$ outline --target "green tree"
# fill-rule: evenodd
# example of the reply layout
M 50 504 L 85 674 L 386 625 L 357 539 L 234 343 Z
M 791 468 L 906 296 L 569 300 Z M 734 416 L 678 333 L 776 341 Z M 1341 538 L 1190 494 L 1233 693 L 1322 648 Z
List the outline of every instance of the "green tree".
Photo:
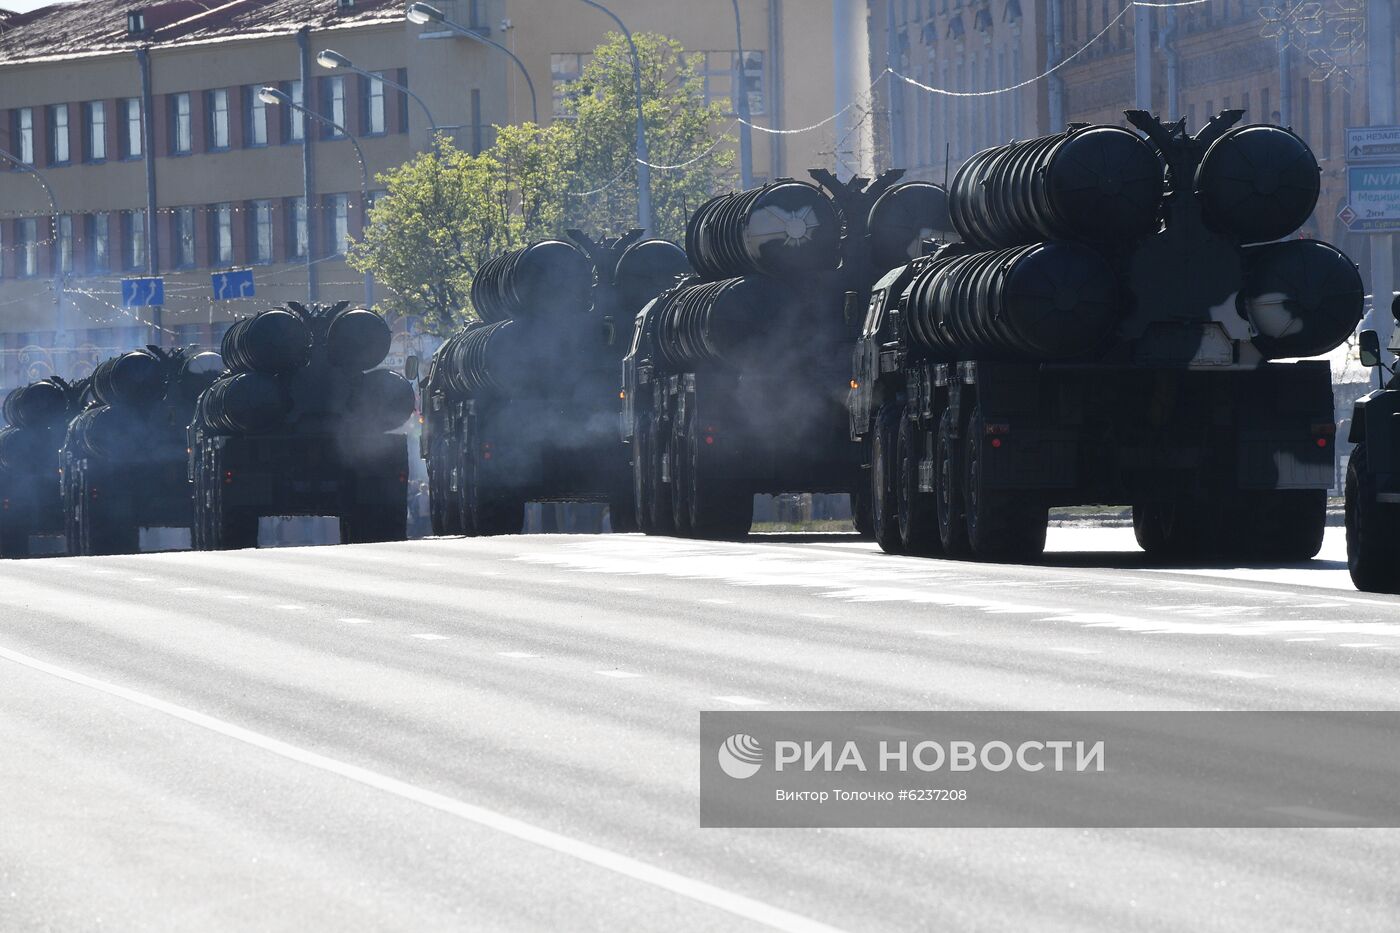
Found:
M 630 51 L 622 34 L 612 34 L 597 49 L 578 80 L 565 87 L 565 115 L 544 128 L 530 124 L 497 128 L 494 144 L 479 156 L 468 154 L 440 135 L 430 150 L 377 178 L 386 191 L 371 211 L 363 238 L 352 244 L 348 258 L 355 270 L 372 272 L 381 286 L 380 311 L 423 316 L 429 331 L 445 335 L 473 314 L 468 297 L 472 278 L 482 264 L 496 254 L 576 227 L 601 238 L 636 225 L 635 96 Z M 652 172 L 654 235 L 682 241 L 688 214 L 728 178 L 734 152 L 713 134 L 722 129 L 723 108 L 704 104 L 703 88 L 678 43 L 656 33 L 635 35 L 642 67 L 644 112 L 652 164 L 685 166 Z
M 481 264 L 498 253 L 554 233 L 563 221 L 556 192 L 570 182 L 564 165 L 563 133 L 554 128 L 529 125 L 500 128 L 496 145 L 477 157 L 460 150 L 444 135 L 436 138 L 433 148 L 377 178 L 386 191 L 371 210 L 364 236 L 352 245 L 347 259 L 356 270 L 372 272 L 383 288 L 378 308 L 388 313 L 422 315 L 429 330 L 444 335 L 472 316 L 468 297 L 472 278 Z
M 654 235 L 681 241 L 689 214 L 723 183 L 732 181 L 733 148 L 715 135 L 723 129 L 723 108 L 717 103 L 705 104 L 703 85 L 680 44 L 658 33 L 634 33 L 640 63 L 644 118 L 652 165 L 685 165 L 678 169 L 653 169 L 651 177 Z M 577 80 L 564 87 L 564 110 L 570 129 L 574 188 L 564 212 L 576 226 L 602 236 L 635 225 L 637 213 L 637 166 L 635 162 L 636 98 L 631 54 L 624 35 L 612 32 L 597 49 Z

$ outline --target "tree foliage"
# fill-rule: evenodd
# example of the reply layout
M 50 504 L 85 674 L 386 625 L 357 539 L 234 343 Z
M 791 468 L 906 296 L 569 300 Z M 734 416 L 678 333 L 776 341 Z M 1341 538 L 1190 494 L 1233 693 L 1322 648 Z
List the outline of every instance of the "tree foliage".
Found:
M 564 88 L 564 115 L 544 128 L 529 124 L 496 128 L 494 144 L 477 156 L 465 152 L 440 135 L 431 149 L 377 178 L 386 191 L 371 210 L 364 236 L 352 245 L 348 261 L 358 270 L 372 272 L 381 286 L 381 311 L 422 316 L 430 330 L 445 334 L 472 314 L 469 303 L 470 280 L 479 266 L 497 253 L 577 227 L 598 238 L 626 231 L 637 224 L 636 104 L 631 54 L 624 36 L 612 33 L 595 51 L 579 79 Z M 636 34 L 651 164 L 685 166 L 681 169 L 652 170 L 653 234 L 682 241 L 687 215 L 728 178 L 734 154 L 715 134 L 721 129 L 722 107 L 704 103 L 703 87 L 678 43 L 656 33 Z

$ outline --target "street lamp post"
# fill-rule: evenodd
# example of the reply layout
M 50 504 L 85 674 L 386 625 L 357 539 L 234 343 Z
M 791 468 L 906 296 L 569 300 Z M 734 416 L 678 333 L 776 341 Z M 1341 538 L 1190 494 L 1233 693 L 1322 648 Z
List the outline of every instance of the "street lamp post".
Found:
M 282 91 L 274 87 L 264 86 L 259 89 L 258 96 L 265 104 L 286 106 L 324 124 L 342 135 L 351 142 L 356 153 L 361 175 L 362 213 L 366 226 L 368 223 L 369 180 L 366 160 L 360 144 L 356 137 L 339 124 L 325 116 L 298 104 Z M 366 307 L 371 307 L 373 303 L 373 279 L 371 273 L 366 272 L 364 276 L 365 299 Z M 312 205 L 307 204 L 308 224 L 312 222 L 310 218 Z
M 532 122 L 538 125 L 539 120 L 535 87 L 528 71 L 523 62 L 507 47 L 479 33 L 448 18 L 442 11 L 427 3 L 415 2 L 408 5 L 406 12 L 407 20 L 418 25 L 425 25 L 430 22 L 438 23 L 463 36 L 474 40 L 497 50 L 508 56 L 516 65 L 524 77 L 531 98 Z
M 428 122 L 430 136 L 437 131 L 438 125 L 428 107 L 421 97 L 406 86 L 381 75 L 372 73 L 357 66 L 347 57 L 333 49 L 325 49 L 318 54 L 316 59 L 319 65 L 328 70 L 345 69 L 368 79 L 378 81 L 403 93 L 417 102 L 424 112 Z
M 616 14 L 597 0 L 581 0 L 586 4 L 603 12 L 613 20 L 625 36 L 631 52 L 636 102 L 636 155 L 638 178 L 638 226 L 649 232 L 652 228 L 652 221 L 649 156 L 645 128 L 640 63 L 640 57 L 631 32 Z
M 12 163 L 20 170 L 32 174 L 45 193 L 50 205 L 50 244 L 56 244 L 59 236 L 59 210 L 56 198 L 46 176 L 33 165 L 25 162 L 7 150 L 0 148 L 0 157 Z M 54 268 L 53 285 L 55 297 L 55 343 L 67 337 L 64 301 L 64 282 L 61 262 L 55 262 Z
M 738 0 L 731 0 L 733 7 L 735 19 L 737 51 L 737 68 L 733 80 L 733 96 L 736 114 L 740 121 L 740 163 L 742 187 L 747 190 L 753 186 L 752 167 L 752 140 L 750 122 L 749 101 L 746 84 L 746 64 L 742 32 L 741 18 Z

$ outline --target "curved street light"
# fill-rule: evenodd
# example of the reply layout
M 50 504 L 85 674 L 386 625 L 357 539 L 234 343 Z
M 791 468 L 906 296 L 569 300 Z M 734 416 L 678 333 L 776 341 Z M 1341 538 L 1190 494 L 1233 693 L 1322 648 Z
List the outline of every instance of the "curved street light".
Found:
M 378 81 L 403 93 L 417 102 L 424 112 L 429 125 L 430 137 L 439 128 L 431 112 L 422 98 L 406 86 L 381 75 L 370 72 L 357 66 L 347 57 L 333 49 L 324 49 L 317 55 L 316 60 L 319 65 L 328 70 L 345 69 L 369 79 Z
M 361 175 L 362 211 L 367 227 L 368 221 L 369 181 L 365 157 L 358 139 L 344 127 L 327 117 L 295 102 L 291 97 L 275 87 L 265 86 L 258 89 L 258 96 L 265 104 L 286 106 L 310 117 L 333 129 L 351 142 L 356 153 Z M 366 272 L 364 276 L 365 296 L 366 308 L 373 305 L 373 281 L 371 273 Z M 309 224 L 311 205 L 307 204 Z
M 535 88 L 527 68 L 521 60 L 507 47 L 474 30 L 455 22 L 447 17 L 442 11 L 427 3 L 415 2 L 408 5 L 405 18 L 417 25 L 425 25 L 431 22 L 438 23 L 461 35 L 496 49 L 509 57 L 516 65 L 524 77 L 530 94 L 532 111 L 532 122 L 538 125 L 539 121 Z
M 623 33 L 631 53 L 636 103 L 636 155 L 638 178 L 638 226 L 649 232 L 652 228 L 651 194 L 649 154 L 646 138 L 639 53 L 630 30 L 614 12 L 596 0 L 581 0 L 586 4 L 599 10 L 611 18 Z
M 32 164 L 23 161 L 17 156 L 5 149 L 0 149 L 0 157 L 14 164 L 19 170 L 32 174 L 45 193 L 50 205 L 50 219 L 51 223 L 50 242 L 56 242 L 59 234 L 59 207 L 55 196 L 46 176 Z M 66 335 L 66 329 L 64 301 L 64 282 L 61 264 L 55 264 L 53 283 L 56 304 L 55 315 L 55 325 L 56 335 Z

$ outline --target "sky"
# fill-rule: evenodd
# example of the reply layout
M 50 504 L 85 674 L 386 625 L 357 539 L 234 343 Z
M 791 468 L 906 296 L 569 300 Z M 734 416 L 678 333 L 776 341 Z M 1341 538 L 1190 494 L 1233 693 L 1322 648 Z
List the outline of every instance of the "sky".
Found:
M 18 12 L 25 12 L 36 8 L 42 6 L 50 5 L 55 2 L 59 2 L 59 0 L 0 0 L 0 8 Z

